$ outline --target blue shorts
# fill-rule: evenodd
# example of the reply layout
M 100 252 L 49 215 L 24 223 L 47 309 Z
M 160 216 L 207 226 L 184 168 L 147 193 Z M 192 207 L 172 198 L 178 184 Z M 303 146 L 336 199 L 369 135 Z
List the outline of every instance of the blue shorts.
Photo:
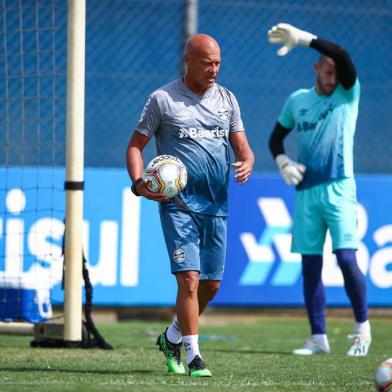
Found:
M 162 228 L 170 260 L 172 273 L 191 270 L 200 271 L 200 280 L 221 280 L 223 275 L 226 254 L 227 238 L 227 217 L 223 216 L 217 216 L 205 215 L 179 209 L 174 205 L 168 204 L 159 208 Z
M 291 250 L 295 253 L 308 254 L 323 254 L 323 250 L 327 229 L 329 229 L 332 240 L 333 251 L 340 249 L 358 249 L 357 226 L 357 211 L 356 186 L 354 178 L 345 178 L 328 182 L 306 189 L 296 191 L 292 246 Z

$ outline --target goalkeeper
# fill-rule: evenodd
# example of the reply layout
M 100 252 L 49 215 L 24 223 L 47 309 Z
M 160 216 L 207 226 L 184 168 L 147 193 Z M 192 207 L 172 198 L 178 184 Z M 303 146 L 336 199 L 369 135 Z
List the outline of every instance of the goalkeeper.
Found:
M 298 355 L 309 355 L 317 353 L 328 353 L 330 349 L 326 332 L 325 313 L 326 300 L 322 280 L 323 250 L 327 228 L 331 233 L 333 249 L 344 278 L 344 286 L 351 303 L 355 318 L 355 325 L 347 355 L 352 356 L 363 356 L 367 354 L 371 339 L 371 332 L 367 314 L 366 287 L 365 279 L 357 264 L 356 251 L 358 247 L 356 201 L 356 185 L 353 172 L 353 144 L 360 94 L 360 86 L 355 68 L 349 55 L 345 49 L 335 43 L 320 38 L 310 33 L 296 28 L 288 24 L 280 23 L 272 28 L 268 33 L 269 43 L 282 45 L 277 54 L 282 57 L 296 46 L 309 47 L 319 52 L 320 56 L 314 67 L 316 82 L 314 87 L 307 89 L 300 89 L 292 93 L 287 100 L 270 137 L 269 147 L 283 178 L 287 184 L 296 186 L 296 192 L 293 231 L 292 252 L 302 254 L 303 287 L 305 303 L 311 328 L 311 335 L 303 347 L 292 352 Z M 285 137 L 294 129 L 298 142 L 298 161 L 291 160 L 285 153 L 283 142 Z

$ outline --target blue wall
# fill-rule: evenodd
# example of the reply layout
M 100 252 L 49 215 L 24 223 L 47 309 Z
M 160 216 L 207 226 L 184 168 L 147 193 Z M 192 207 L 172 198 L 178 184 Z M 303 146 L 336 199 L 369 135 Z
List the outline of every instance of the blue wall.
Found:
M 134 196 L 130 191 L 127 175 L 123 169 L 87 169 L 86 174 L 87 187 L 84 200 L 85 227 L 84 246 L 94 290 L 94 304 L 99 305 L 174 305 L 176 293 L 175 280 L 171 273 L 161 230 L 156 203 Z M 233 180 L 230 184 L 230 208 L 227 262 L 221 290 L 213 302 L 217 305 L 303 305 L 300 256 L 290 253 L 290 235 L 294 190 L 286 185 L 278 174 L 256 174 L 246 185 L 238 186 Z M 0 190 L 0 198 L 6 201 L 5 213 L 0 219 L 0 247 L 3 255 L 0 259 L 0 287 L 51 287 L 52 304 L 61 303 L 64 297 L 61 290 L 62 266 L 61 248 L 63 229 L 64 193 L 60 191 L 64 178 L 64 170 L 41 170 L 38 177 L 35 169 L 0 171 L 0 182 L 7 176 L 11 190 Z M 392 176 L 358 176 L 358 231 L 361 243 L 358 253 L 358 263 L 367 277 L 369 305 L 392 305 L 392 219 L 388 212 L 392 190 Z M 328 304 L 348 305 L 342 279 L 328 240 L 325 249 L 324 281 L 327 288 Z M 25 203 L 16 203 L 15 193 L 22 175 L 26 185 L 34 185 L 39 177 L 39 187 L 29 186 L 23 192 Z M 16 259 L 14 249 L 15 243 L 8 238 L 22 242 L 23 250 Z M 20 268 L 17 281 L 12 284 L 12 277 L 17 261 Z M 15 238 L 15 223 L 24 229 Z M 42 208 L 50 201 L 54 201 L 52 209 Z M 55 187 L 45 187 L 55 177 Z

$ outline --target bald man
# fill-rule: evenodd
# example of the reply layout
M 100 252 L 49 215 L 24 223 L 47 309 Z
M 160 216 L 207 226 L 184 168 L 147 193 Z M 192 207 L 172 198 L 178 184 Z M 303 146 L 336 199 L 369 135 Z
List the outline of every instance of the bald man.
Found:
M 127 151 L 127 167 L 132 183 L 132 189 L 135 195 L 159 202 L 160 219 L 171 265 L 171 271 L 177 282 L 176 317 L 168 328 L 158 337 L 157 344 L 165 356 L 169 372 L 181 374 L 186 372 L 181 360 L 181 345 L 184 345 L 189 375 L 195 377 L 211 377 L 211 372 L 205 366 L 198 347 L 199 316 L 218 291 L 223 274 L 227 239 L 228 187 L 231 165 L 235 171 L 234 179 L 240 184 L 244 184 L 252 173 L 254 158 L 246 137 L 238 103 L 233 93 L 216 83 L 221 63 L 220 46 L 211 36 L 198 34 L 191 37 L 186 45 L 185 58 L 188 70 L 184 76 L 154 91 L 149 97 L 129 143 Z M 187 167 L 188 181 L 185 189 L 175 201 L 149 191 L 143 178 L 143 148 L 155 136 L 157 154 L 168 154 L 178 157 Z M 229 164 L 229 143 L 235 155 L 235 163 Z

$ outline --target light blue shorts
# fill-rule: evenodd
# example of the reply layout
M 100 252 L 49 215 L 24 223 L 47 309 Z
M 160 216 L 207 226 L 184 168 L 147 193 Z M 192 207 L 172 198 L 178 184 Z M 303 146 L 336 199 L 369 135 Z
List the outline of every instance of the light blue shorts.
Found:
M 327 230 L 329 229 L 332 240 L 333 251 L 340 249 L 358 249 L 357 226 L 357 215 L 356 184 L 354 178 L 345 178 L 328 182 L 306 189 L 296 191 L 293 231 L 292 247 L 291 252 L 305 254 L 322 254 Z
M 173 205 L 168 204 L 164 207 L 160 207 L 160 218 L 171 265 L 171 272 L 174 274 L 180 271 L 186 271 L 190 270 L 199 271 L 201 280 L 221 280 L 223 275 L 226 254 L 227 238 L 227 217 L 205 215 L 182 210 Z

